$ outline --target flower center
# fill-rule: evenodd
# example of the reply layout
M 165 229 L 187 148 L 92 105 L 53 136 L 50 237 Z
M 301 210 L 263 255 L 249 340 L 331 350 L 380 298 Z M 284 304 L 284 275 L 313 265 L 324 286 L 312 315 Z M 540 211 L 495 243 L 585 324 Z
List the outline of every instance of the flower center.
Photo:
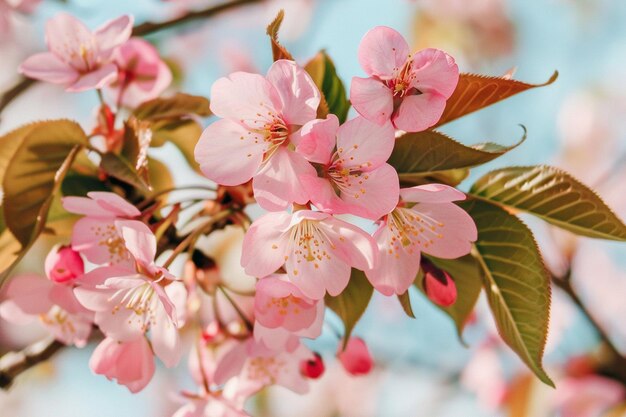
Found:
M 441 222 L 415 210 L 407 208 L 397 208 L 388 216 L 388 226 L 392 234 L 389 251 L 390 255 L 402 248 L 410 254 L 412 254 L 416 245 L 427 248 L 434 243 L 435 238 L 443 238 L 443 235 L 437 231 L 445 225 Z
M 279 298 L 273 298 L 268 301 L 266 305 L 267 308 L 272 310 L 276 313 L 281 316 L 293 315 L 297 315 L 301 313 L 301 311 L 310 307 L 303 299 L 296 297 L 292 295 L 288 295 L 290 296 Z
M 119 234 L 114 224 L 107 224 L 103 226 L 96 226 L 92 227 L 92 231 L 98 240 L 96 245 L 105 247 L 108 252 L 110 261 L 112 263 L 117 263 L 130 258 L 123 239 Z
M 394 99 L 401 99 L 408 95 L 417 95 L 422 93 L 417 88 L 413 87 L 416 77 L 416 76 L 412 68 L 413 64 L 411 57 L 409 57 L 401 69 L 397 73 L 395 78 L 385 81 L 386 86 L 391 89 L 393 93 Z
M 118 290 L 111 298 L 111 300 L 120 297 L 119 301 L 113 308 L 111 312 L 114 316 L 121 309 L 131 310 L 136 316 L 141 328 L 145 332 L 156 321 L 156 315 L 157 299 L 155 290 L 149 283 L 145 283 L 130 289 L 125 288 Z M 128 320 L 130 325 L 131 319 Z
M 318 269 L 321 262 L 331 260 L 331 252 L 335 247 L 323 231 L 319 229 L 316 221 L 305 220 L 291 230 L 291 241 L 295 243 L 295 247 L 293 251 L 296 265 L 305 262 L 313 263 L 314 268 Z M 298 275 L 298 269 L 293 270 L 294 275 Z

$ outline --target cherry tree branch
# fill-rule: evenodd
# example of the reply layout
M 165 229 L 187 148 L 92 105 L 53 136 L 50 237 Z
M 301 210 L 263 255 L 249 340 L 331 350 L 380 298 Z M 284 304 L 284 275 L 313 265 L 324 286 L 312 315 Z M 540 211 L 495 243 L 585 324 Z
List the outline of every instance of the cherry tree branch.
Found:
M 601 364 L 599 371 L 603 374 L 616 380 L 626 386 L 626 358 L 616 347 L 608 333 L 598 321 L 584 303 L 572 285 L 571 280 L 571 271 L 568 271 L 563 277 L 552 276 L 553 283 L 565 293 L 577 307 L 584 316 L 588 322 L 592 325 L 601 341 L 606 349 L 607 357 L 605 361 Z
M 161 22 L 146 22 L 136 26 L 133 29 L 133 36 L 144 36 L 194 21 L 210 18 L 223 12 L 234 9 L 240 6 L 262 2 L 263 0 L 235 0 L 218 5 L 209 7 L 202 10 L 188 12 L 178 17 Z M 12 87 L 0 96 L 0 115 L 4 110 L 11 102 L 38 82 L 37 80 L 21 77 L 19 81 Z
M 41 363 L 46 361 L 65 346 L 64 344 L 55 340 L 41 340 L 19 352 L 9 352 L 0 358 L 0 389 L 6 390 L 11 386 L 15 378 L 23 372 Z

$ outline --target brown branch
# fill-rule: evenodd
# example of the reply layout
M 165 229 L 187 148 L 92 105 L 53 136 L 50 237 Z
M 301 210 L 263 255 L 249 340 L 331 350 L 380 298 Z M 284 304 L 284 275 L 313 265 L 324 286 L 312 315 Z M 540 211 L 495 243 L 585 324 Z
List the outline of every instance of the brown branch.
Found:
M 618 350 L 607 332 L 597 320 L 581 299 L 572 285 L 570 277 L 571 273 L 569 271 L 562 277 L 552 276 L 553 283 L 565 293 L 569 297 L 586 319 L 593 327 L 602 343 L 606 349 L 607 357 L 600 366 L 600 373 L 616 380 L 626 386 L 626 357 Z
M 9 352 L 0 358 L 0 389 L 6 390 L 11 386 L 15 378 L 23 372 L 49 359 L 65 345 L 55 340 L 43 340 L 32 345 L 19 352 Z
M 158 23 L 150 22 L 146 22 L 136 26 L 133 29 L 133 36 L 144 36 L 152 34 L 156 32 L 194 21 L 209 18 L 226 11 L 245 5 L 261 2 L 265 0 L 234 0 L 229 2 L 207 8 L 202 10 L 189 12 L 173 19 Z M 39 81 L 23 77 L 21 77 L 19 81 L 12 87 L 1 95 L 0 100 L 0 114 L 15 99 Z

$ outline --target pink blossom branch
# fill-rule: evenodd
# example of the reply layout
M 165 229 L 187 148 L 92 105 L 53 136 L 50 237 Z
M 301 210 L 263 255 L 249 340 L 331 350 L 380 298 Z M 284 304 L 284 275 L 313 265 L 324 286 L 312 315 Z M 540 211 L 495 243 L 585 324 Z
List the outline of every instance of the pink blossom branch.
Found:
M 133 29 L 133 36 L 144 36 L 190 22 L 198 20 L 210 18 L 223 12 L 245 5 L 261 2 L 265 0 L 235 0 L 215 6 L 201 10 L 189 12 L 175 18 L 161 22 L 146 22 L 136 26 Z M 0 115 L 4 110 L 11 102 L 38 82 L 37 80 L 21 77 L 19 81 L 12 87 L 0 96 Z
M 23 372 L 49 359 L 62 348 L 66 346 L 55 340 L 42 340 L 30 346 L 19 352 L 9 352 L 0 358 L 0 388 L 4 390 L 9 389 L 15 378 Z

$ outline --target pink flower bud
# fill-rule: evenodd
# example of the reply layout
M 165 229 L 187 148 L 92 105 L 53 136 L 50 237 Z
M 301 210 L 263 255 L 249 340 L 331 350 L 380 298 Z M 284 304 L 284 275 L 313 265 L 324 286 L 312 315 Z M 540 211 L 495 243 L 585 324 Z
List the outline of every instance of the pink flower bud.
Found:
M 79 253 L 75 251 L 68 246 L 61 246 L 61 247 L 53 249 L 46 258 L 45 263 L 45 269 L 47 277 L 52 281 L 59 284 L 70 283 L 78 277 L 84 274 L 84 263 Z
M 322 357 L 316 352 L 314 352 L 314 357 L 310 359 L 301 361 L 300 366 L 300 371 L 302 375 L 308 378 L 313 379 L 317 379 L 322 376 L 325 371 L 325 366 Z
M 217 320 L 213 320 L 212 322 L 208 324 L 202 332 L 201 336 L 204 342 L 208 344 L 218 342 L 218 338 L 219 340 L 223 334 L 222 328 Z
M 448 307 L 454 304 L 457 298 L 457 291 L 455 283 L 448 273 L 436 267 L 429 262 L 422 262 L 422 268 L 424 272 L 424 289 L 429 299 L 436 304 L 443 307 Z
M 373 366 L 373 360 L 368 348 L 363 339 L 356 337 L 352 337 L 348 342 L 345 350 L 341 351 L 341 346 L 337 356 L 338 358 L 347 372 L 355 376 L 368 374 L 371 370 Z

